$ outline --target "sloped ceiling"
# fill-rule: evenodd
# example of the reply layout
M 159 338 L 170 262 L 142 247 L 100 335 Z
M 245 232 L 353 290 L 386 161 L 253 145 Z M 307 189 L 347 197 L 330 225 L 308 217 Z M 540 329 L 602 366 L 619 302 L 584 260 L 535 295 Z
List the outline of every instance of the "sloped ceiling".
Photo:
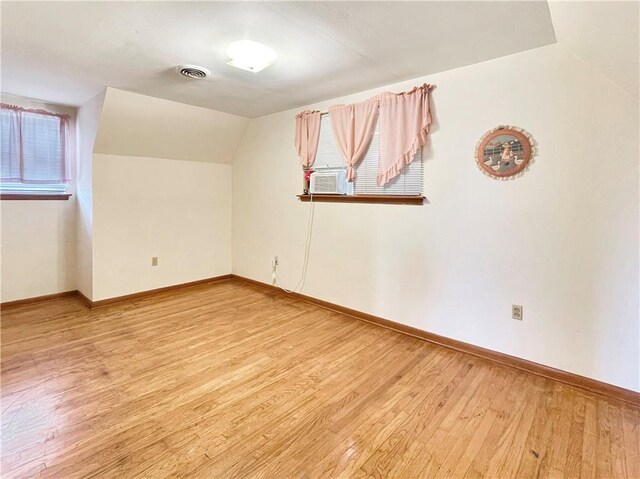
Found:
M 94 147 L 93 153 L 205 162 L 230 163 L 243 135 L 249 120 L 243 117 L 116 89 L 108 88 L 106 92 Z
M 495 58 L 553 43 L 555 39 L 548 6 L 545 1 L 443 2 L 84 2 L 2 2 L 2 87 L 5 92 L 71 105 L 80 105 L 108 86 L 249 117 L 254 117 Z M 258 74 L 235 69 L 227 64 L 225 50 L 229 42 L 243 38 L 257 40 L 274 48 L 280 57 L 274 65 Z M 212 79 L 198 81 L 179 77 L 173 69 L 182 63 L 196 63 L 213 71 Z
M 591 66 L 636 99 L 640 97 L 639 87 L 640 29 L 640 1 L 617 2 L 613 1 L 589 2 L 553 1 L 549 4 L 558 43 Z

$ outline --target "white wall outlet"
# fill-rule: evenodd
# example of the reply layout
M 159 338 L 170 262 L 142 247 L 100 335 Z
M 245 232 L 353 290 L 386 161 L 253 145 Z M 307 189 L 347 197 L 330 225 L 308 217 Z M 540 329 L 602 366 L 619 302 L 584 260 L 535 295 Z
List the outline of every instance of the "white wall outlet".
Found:
M 153 266 L 157 266 L 158 264 L 158 257 L 152 257 L 151 260 L 151 265 Z
M 276 273 L 277 267 L 279 263 L 279 259 L 277 255 L 274 255 L 273 259 L 272 260 L 272 284 L 275 285 L 277 284 L 277 277 Z
M 512 319 L 518 320 L 522 320 L 523 318 L 523 307 L 520 305 L 512 305 Z

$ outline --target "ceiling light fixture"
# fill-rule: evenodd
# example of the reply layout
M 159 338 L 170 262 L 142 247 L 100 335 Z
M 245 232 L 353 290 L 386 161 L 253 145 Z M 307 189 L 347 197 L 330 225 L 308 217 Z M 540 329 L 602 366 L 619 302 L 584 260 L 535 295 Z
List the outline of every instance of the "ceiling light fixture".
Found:
M 276 53 L 269 47 L 261 43 L 249 40 L 239 40 L 230 44 L 227 49 L 227 54 L 232 59 L 226 63 L 232 66 L 256 73 L 271 65 L 277 58 Z

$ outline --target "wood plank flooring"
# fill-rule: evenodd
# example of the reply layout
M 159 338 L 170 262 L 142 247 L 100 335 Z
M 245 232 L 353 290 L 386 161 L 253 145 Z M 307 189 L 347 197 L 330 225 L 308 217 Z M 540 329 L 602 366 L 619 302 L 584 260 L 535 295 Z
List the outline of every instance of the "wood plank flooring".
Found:
M 640 478 L 640 408 L 386 330 L 333 312 L 231 280 L 88 311 L 77 299 L 70 298 L 3 311 L 1 344 L 2 414 L 2 477 L 90 478 L 177 477 L 212 478 L 454 478 L 617 477 Z

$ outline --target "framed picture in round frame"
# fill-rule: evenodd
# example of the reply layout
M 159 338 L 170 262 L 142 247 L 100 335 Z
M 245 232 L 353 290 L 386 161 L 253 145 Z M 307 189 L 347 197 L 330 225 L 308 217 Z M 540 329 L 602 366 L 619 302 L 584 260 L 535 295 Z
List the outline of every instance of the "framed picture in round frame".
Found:
M 477 144 L 475 155 L 477 164 L 481 171 L 492 178 L 501 180 L 512 179 L 523 174 L 533 161 L 535 151 L 534 142 L 530 134 L 518 127 L 501 125 L 485 133 Z

